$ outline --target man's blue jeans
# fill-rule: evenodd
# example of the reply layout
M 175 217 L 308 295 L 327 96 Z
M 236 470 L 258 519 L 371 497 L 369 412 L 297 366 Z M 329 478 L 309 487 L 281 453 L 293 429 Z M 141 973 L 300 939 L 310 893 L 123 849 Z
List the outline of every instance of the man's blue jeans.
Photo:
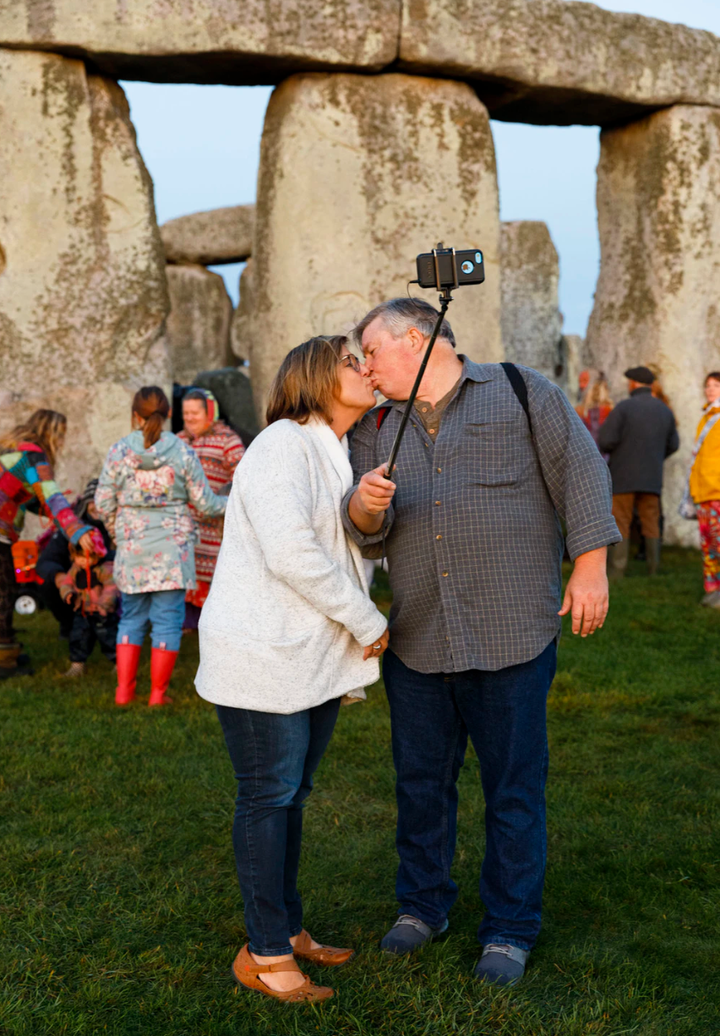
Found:
M 238 784 L 233 833 L 233 841 L 238 878 L 244 902 L 246 927 L 250 951 L 260 956 L 278 956 L 292 953 L 290 938 L 303 930 L 302 900 L 296 885 L 301 850 L 303 805 L 313 786 L 313 775 L 329 743 L 339 711 L 340 699 L 336 698 L 313 708 L 287 715 L 266 713 L 217 705 L 216 708 Z
M 547 774 L 546 699 L 556 669 L 556 645 L 554 641 L 533 661 L 492 672 L 473 670 L 452 674 L 424 674 L 411 670 L 389 649 L 385 655 L 383 672 L 391 713 L 398 813 L 396 844 L 400 859 L 396 887 L 401 913 L 414 915 L 435 929 L 443 924 L 458 894 L 451 872 L 456 840 L 458 795 L 456 786 L 469 735 L 479 760 L 485 801 L 486 850 L 481 872 L 480 893 L 486 912 L 477 934 L 481 943 L 500 942 L 531 950 L 539 932 L 546 857 L 545 788 Z

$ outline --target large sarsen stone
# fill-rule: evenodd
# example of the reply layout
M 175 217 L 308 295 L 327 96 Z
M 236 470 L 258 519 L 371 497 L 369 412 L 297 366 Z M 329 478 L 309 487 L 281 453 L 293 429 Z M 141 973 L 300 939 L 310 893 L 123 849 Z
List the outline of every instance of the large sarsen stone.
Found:
M 409 281 L 415 277 L 415 256 L 442 240 L 446 246 L 483 248 L 487 279 L 483 286 L 459 288 L 449 313 L 460 350 L 479 360 L 501 359 L 498 199 L 494 148 L 486 110 L 466 84 L 392 74 L 377 77 L 311 74 L 292 77 L 276 89 L 269 104 L 262 141 L 252 265 L 252 309 L 240 336 L 249 347 L 252 381 L 259 415 L 264 413 L 267 390 L 282 358 L 293 347 L 314 334 L 348 331 L 371 307 L 384 299 L 407 293 Z M 437 305 L 437 294 L 411 288 Z
M 506 359 L 535 369 L 550 379 L 565 386 L 561 340 L 562 322 L 558 301 L 559 267 L 558 255 L 546 224 L 536 221 L 515 221 L 501 224 L 502 339 Z
M 191 383 L 198 373 L 203 370 L 225 367 L 230 362 L 230 325 L 233 308 L 222 277 L 198 265 L 169 265 L 166 269 L 171 307 L 167 322 L 167 342 L 172 364 L 174 380 L 182 384 Z
M 0 367 L 3 395 L 0 420 L 4 429 L 41 406 L 66 412 L 69 420 L 68 439 L 60 468 L 60 485 L 76 490 L 99 469 L 110 444 L 129 431 L 131 393 L 145 382 L 169 385 L 171 378 L 162 332 L 168 307 L 163 249 L 155 221 L 152 184 L 139 154 L 124 95 L 118 84 L 87 73 L 83 62 L 46 54 L 0 51 L 0 255 Z
M 0 46 L 53 51 L 90 59 L 102 73 L 118 78 L 166 82 L 226 83 L 232 85 L 275 83 L 294 71 L 319 68 L 379 70 L 397 58 L 401 0 L 191 0 L 13 0 L 0 4 Z
M 601 250 L 601 271 L 587 337 L 592 363 L 607 372 L 616 400 L 627 394 L 622 372 L 637 364 L 656 365 L 678 421 L 682 450 L 666 463 L 664 501 L 667 540 L 697 545 L 696 524 L 679 518 L 677 508 L 681 498 L 696 427 L 704 401 L 702 390 L 705 374 L 720 367 L 720 111 L 701 107 L 677 106 L 627 126 L 603 133 L 598 184 L 598 203 Z
M 431 75 L 443 74 L 472 80 L 494 119 L 544 124 L 611 124 L 643 115 L 649 110 L 679 103 L 720 105 L 720 40 L 711 33 L 632 14 L 609 12 L 593 4 L 564 0 L 404 0 L 399 66 L 411 71 Z

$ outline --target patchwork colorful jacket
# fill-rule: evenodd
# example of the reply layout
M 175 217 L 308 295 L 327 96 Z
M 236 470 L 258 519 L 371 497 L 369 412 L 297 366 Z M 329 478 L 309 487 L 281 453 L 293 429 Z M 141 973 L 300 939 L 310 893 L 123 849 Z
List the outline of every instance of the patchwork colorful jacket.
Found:
M 92 528 L 78 519 L 54 479 L 52 468 L 44 451 L 33 443 L 23 442 L 18 444 L 17 450 L 0 455 L 0 541 L 12 543 L 17 540 L 23 525 L 25 510 L 35 511 L 49 517 L 70 542 L 75 543 Z

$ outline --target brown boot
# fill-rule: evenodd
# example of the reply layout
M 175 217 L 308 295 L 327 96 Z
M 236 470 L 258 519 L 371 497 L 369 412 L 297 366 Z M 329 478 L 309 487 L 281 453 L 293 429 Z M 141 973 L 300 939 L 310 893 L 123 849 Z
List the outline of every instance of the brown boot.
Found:
M 335 994 L 331 988 L 314 985 L 309 976 L 304 976 L 304 983 L 297 988 L 286 992 L 276 991 L 269 988 L 258 976 L 271 972 L 294 971 L 302 974 L 294 959 L 270 965 L 260 965 L 255 962 L 246 944 L 238 954 L 232 966 L 232 973 L 237 984 L 245 988 L 257 991 L 269 997 L 286 1002 L 319 1002 L 330 998 Z
M 32 675 L 33 671 L 28 656 L 21 654 L 21 645 L 16 641 L 0 643 L 0 679 L 10 678 L 23 675 Z

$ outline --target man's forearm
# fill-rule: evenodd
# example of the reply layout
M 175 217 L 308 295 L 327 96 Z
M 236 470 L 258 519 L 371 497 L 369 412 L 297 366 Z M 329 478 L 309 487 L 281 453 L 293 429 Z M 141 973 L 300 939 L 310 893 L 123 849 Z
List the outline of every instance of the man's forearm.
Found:
M 607 547 L 604 546 L 576 556 L 574 563 L 575 568 L 580 571 L 589 573 L 594 570 L 604 571 L 607 564 Z
M 378 532 L 381 528 L 384 520 L 385 514 L 384 512 L 377 514 L 370 514 L 361 507 L 359 496 L 359 492 L 357 490 L 350 499 L 348 506 L 348 513 L 352 522 L 360 532 L 366 535 L 371 535 Z

